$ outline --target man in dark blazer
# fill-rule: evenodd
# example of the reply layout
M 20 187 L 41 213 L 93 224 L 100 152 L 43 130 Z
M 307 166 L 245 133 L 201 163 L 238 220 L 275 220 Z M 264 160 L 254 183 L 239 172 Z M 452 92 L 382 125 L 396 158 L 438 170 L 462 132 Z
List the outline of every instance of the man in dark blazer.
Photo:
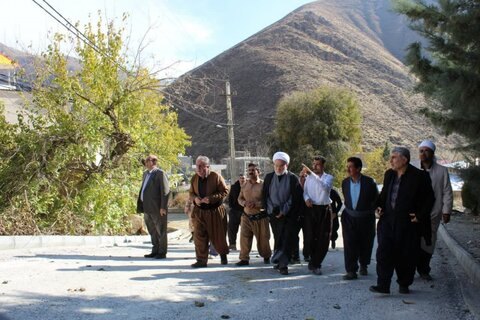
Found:
M 145 160 L 145 165 L 147 169 L 144 173 L 140 190 L 137 202 L 137 212 L 144 213 L 144 220 L 151 238 L 153 248 L 150 254 L 143 255 L 147 258 L 151 258 L 162 259 L 166 258 L 167 248 L 167 213 L 168 199 L 170 191 L 168 180 L 166 173 L 157 167 L 158 158 L 154 155 L 149 155 Z
M 394 269 L 397 274 L 397 281 L 400 293 L 405 294 L 409 293 L 409 287 L 413 282 L 416 266 L 416 260 L 420 246 L 420 237 L 424 238 L 427 245 L 431 244 L 431 231 L 430 214 L 434 200 L 434 195 L 429 175 L 410 164 L 410 151 L 403 147 L 395 147 L 391 152 L 390 160 L 391 168 L 385 172 L 383 187 L 377 202 L 376 214 L 380 217 L 377 226 L 377 235 L 378 245 L 376 257 L 377 261 L 377 286 L 370 286 L 370 291 L 381 293 L 390 293 L 390 285 Z
M 361 174 L 362 166 L 362 162 L 360 158 L 356 157 L 351 157 L 347 159 L 347 171 L 349 176 L 342 181 L 342 191 L 345 203 L 345 208 L 341 217 L 344 248 L 344 256 L 346 273 L 343 278 L 346 280 L 352 280 L 357 278 L 357 272 L 360 264 L 360 275 L 368 275 L 367 267 L 370 263 L 375 234 L 375 211 L 378 192 L 376 184 L 372 178 Z
M 243 208 L 238 202 L 238 198 L 240 194 L 241 187 L 245 182 L 245 178 L 244 174 L 240 174 L 238 179 L 235 183 L 231 185 L 230 191 L 228 197 L 228 201 L 230 209 L 228 213 L 228 230 L 229 250 L 237 250 L 236 243 L 237 235 L 241 221 L 241 217 L 243 213 Z
M 302 189 L 300 185 L 298 177 L 294 174 L 287 170 L 290 159 L 289 155 L 284 152 L 278 152 L 273 155 L 274 171 L 265 176 L 263 191 L 263 206 L 266 210 L 269 216 L 271 228 L 274 235 L 274 252 L 271 260 L 277 270 L 283 275 L 288 275 L 288 264 L 292 251 L 297 228 L 299 206 L 302 200 Z

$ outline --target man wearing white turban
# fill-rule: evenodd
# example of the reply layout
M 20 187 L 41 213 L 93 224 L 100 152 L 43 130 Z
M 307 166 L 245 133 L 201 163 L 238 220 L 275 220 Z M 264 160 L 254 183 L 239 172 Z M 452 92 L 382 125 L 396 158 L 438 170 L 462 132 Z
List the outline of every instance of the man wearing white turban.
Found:
M 450 219 L 450 215 L 453 205 L 453 193 L 447 168 L 436 163 L 435 154 L 436 146 L 431 140 L 423 140 L 418 147 L 420 163 L 422 169 L 428 172 L 430 176 L 435 197 L 435 201 L 431 213 L 431 220 L 432 238 L 431 245 L 427 245 L 424 238 L 421 238 L 421 250 L 420 248 L 417 264 L 417 270 L 421 278 L 428 281 L 432 280 L 430 273 L 430 261 L 434 251 L 438 228 L 442 219 L 444 223 L 448 223 Z
M 274 171 L 265 176 L 263 188 L 263 206 L 267 211 L 274 236 L 274 253 L 271 260 L 277 270 L 283 275 L 287 275 L 289 258 L 291 255 L 293 241 L 295 234 L 299 208 L 302 200 L 302 189 L 300 185 L 298 177 L 294 174 L 288 171 L 288 165 L 290 161 L 290 156 L 284 152 L 276 152 L 273 157 Z

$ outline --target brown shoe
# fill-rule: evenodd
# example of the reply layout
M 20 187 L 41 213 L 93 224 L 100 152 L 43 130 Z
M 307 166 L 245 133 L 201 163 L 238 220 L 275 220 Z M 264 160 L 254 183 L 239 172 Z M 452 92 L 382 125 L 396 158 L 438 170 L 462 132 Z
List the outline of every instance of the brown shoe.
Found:
M 198 261 L 191 265 L 192 268 L 205 268 L 207 267 L 207 263 L 200 261 L 196 260 Z

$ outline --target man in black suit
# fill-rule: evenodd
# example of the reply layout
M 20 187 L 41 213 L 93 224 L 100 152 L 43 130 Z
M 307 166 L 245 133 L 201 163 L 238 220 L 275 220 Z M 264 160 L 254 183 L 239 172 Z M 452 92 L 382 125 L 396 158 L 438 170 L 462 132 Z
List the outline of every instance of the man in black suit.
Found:
M 238 202 L 238 198 L 240 194 L 241 187 L 245 182 L 245 176 L 242 174 L 240 174 L 238 180 L 231 186 L 228 198 L 228 201 L 230 209 L 228 213 L 228 229 L 229 249 L 232 250 L 237 250 L 236 243 L 237 235 L 241 221 L 241 217 L 243 213 L 243 208 Z
M 274 236 L 274 252 L 271 260 L 274 265 L 274 269 L 278 269 L 281 275 L 288 275 L 288 265 L 293 246 L 298 217 L 298 211 L 299 205 L 302 200 L 302 190 L 297 176 L 287 170 L 290 159 L 289 155 L 284 152 L 278 152 L 273 155 L 274 171 L 265 176 L 263 191 L 263 206 L 266 210 L 269 216 L 271 226 Z
M 375 211 L 378 192 L 376 184 L 372 178 L 361 174 L 362 166 L 362 162 L 360 158 L 354 157 L 347 158 L 347 170 L 349 177 L 342 181 L 342 192 L 344 197 L 345 205 L 341 220 L 344 246 L 344 256 L 346 273 L 343 278 L 347 280 L 357 279 L 358 263 L 360 263 L 360 275 L 368 275 L 367 267 L 370 263 L 375 234 Z
M 151 241 L 153 246 L 151 253 L 143 256 L 150 258 L 162 259 L 166 258 L 167 248 L 167 213 L 168 199 L 170 191 L 168 180 L 166 173 L 157 167 L 158 158 L 154 155 L 149 155 L 145 160 L 145 165 L 147 169 L 143 175 L 142 183 L 137 202 L 137 212 L 144 213 L 144 219 L 149 233 L 151 237 Z
M 434 200 L 434 195 L 429 175 L 410 164 L 410 151 L 403 147 L 395 147 L 391 152 L 390 160 L 391 168 L 385 172 L 383 187 L 378 199 L 376 213 L 380 217 L 377 227 L 377 235 L 378 245 L 376 257 L 377 261 L 377 286 L 370 286 L 370 291 L 381 293 L 390 293 L 391 278 L 395 269 L 400 293 L 405 294 L 409 293 L 409 287 L 413 282 L 416 266 L 416 259 L 420 245 L 420 236 L 424 237 L 426 244 L 431 245 L 431 231 L 430 214 Z

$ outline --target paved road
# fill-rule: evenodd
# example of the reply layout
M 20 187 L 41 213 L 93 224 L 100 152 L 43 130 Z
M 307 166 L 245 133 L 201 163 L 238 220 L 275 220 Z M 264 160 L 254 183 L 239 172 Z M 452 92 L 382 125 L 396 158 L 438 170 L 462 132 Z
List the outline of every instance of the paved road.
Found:
M 152 260 L 143 258 L 143 254 L 149 251 L 150 246 L 146 243 L 126 243 L 122 245 L 109 247 L 43 248 L 36 249 L 0 251 L 0 319 L 223 319 L 409 319 L 436 320 L 449 319 L 474 320 L 463 300 L 457 280 L 452 270 L 458 267 L 445 245 L 440 243 L 438 253 L 433 261 L 433 282 L 425 282 L 416 278 L 410 295 L 399 295 L 396 285 L 392 287 L 392 295 L 377 295 L 369 292 L 368 287 L 375 283 L 374 264 L 370 268 L 370 275 L 351 281 L 342 281 L 343 267 L 343 252 L 341 247 L 328 253 L 324 266 L 324 275 L 316 276 L 308 272 L 305 264 L 292 266 L 290 276 L 281 276 L 263 262 L 254 251 L 252 264 L 248 267 L 235 267 L 232 263 L 238 260 L 238 252 L 229 255 L 230 264 L 225 267 L 220 265 L 218 258 L 211 260 L 208 268 L 196 270 L 190 268 L 194 255 L 193 245 L 187 242 L 187 234 L 170 233 L 170 249 L 167 260 Z M 195 302 L 204 303 L 203 307 L 196 306 Z

